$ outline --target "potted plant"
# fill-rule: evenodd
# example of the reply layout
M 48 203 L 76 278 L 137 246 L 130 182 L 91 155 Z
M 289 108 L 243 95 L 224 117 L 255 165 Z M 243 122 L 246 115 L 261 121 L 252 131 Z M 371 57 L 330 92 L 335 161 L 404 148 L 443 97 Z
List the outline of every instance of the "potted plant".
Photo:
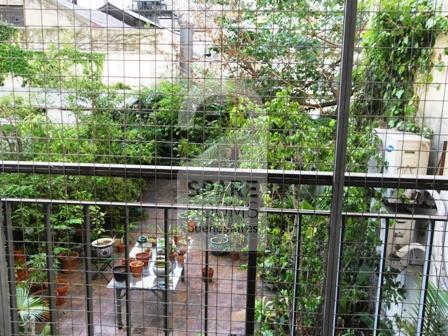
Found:
M 78 252 L 65 247 L 56 247 L 55 250 L 55 254 L 58 258 L 61 264 L 61 272 L 64 273 L 71 273 L 76 271 L 77 269 L 78 262 L 79 258 L 79 254 Z
M 246 244 L 247 246 L 247 240 L 246 236 L 239 232 L 233 232 L 230 236 L 231 245 L 232 253 L 232 257 L 233 261 L 236 261 L 240 259 L 240 253 L 244 247 Z
M 140 278 L 142 274 L 144 264 L 142 261 L 136 260 L 134 260 L 130 262 L 130 269 L 132 273 L 135 278 Z
M 32 255 L 27 263 L 29 270 L 27 281 L 29 284 L 32 292 L 43 289 L 47 288 L 48 283 L 47 272 L 46 273 L 47 267 L 47 258 L 45 253 L 37 253 L 39 254 Z M 57 271 L 59 268 L 60 263 L 59 263 L 58 259 L 54 259 L 54 262 L 52 266 L 53 270 Z
M 177 246 L 181 238 L 182 233 L 180 228 L 176 227 L 171 230 L 171 234 L 175 245 Z
M 202 277 L 203 281 L 205 281 L 212 282 L 214 273 L 214 269 L 211 267 L 203 267 L 202 270 Z
M 32 336 L 36 335 L 36 322 L 41 321 L 46 321 L 49 317 L 49 311 L 48 307 L 46 303 L 42 298 L 31 295 L 29 289 L 23 286 L 17 286 L 16 291 L 16 299 L 18 315 L 22 323 L 20 324 L 21 334 L 31 335 Z
M 157 237 L 153 235 L 152 235 L 148 237 L 148 241 L 151 245 L 152 247 L 156 247 L 157 245 Z
M 209 248 L 211 251 L 213 255 L 220 256 L 227 254 L 229 250 L 230 242 L 229 238 L 227 234 L 218 234 L 214 236 L 212 236 L 209 240 Z

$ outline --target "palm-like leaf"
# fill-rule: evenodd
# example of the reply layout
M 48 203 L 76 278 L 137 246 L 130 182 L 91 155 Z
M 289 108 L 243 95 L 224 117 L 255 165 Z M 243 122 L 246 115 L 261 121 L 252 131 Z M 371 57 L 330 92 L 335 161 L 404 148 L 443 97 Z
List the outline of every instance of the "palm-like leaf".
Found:
M 42 298 L 33 296 L 29 294 L 29 290 L 24 287 L 17 287 L 16 292 L 17 308 L 20 319 L 25 323 L 32 321 L 43 321 L 48 315 L 49 310 L 45 302 Z

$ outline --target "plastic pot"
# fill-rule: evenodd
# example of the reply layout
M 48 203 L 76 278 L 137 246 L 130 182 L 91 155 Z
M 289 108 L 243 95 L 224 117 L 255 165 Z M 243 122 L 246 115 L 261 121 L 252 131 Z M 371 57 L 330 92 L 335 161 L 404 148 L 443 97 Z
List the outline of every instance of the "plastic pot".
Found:
M 115 266 L 113 269 L 113 274 L 115 281 L 119 282 L 123 282 L 127 280 L 126 266 Z

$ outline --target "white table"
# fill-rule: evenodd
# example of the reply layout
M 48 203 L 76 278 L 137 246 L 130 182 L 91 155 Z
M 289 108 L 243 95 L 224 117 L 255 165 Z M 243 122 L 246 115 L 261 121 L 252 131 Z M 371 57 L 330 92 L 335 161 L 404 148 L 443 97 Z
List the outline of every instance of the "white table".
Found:
M 152 252 L 152 256 L 147 266 L 144 266 L 141 278 L 136 278 L 131 274 L 128 275 L 128 281 L 118 282 L 113 278 L 108 284 L 106 288 L 115 289 L 115 295 L 117 311 L 117 325 L 120 330 L 123 326 L 122 311 L 122 300 L 123 296 L 122 292 L 128 288 L 130 290 L 149 290 L 159 297 L 160 292 L 165 293 L 167 297 L 162 299 L 166 300 L 165 305 L 168 305 L 168 297 L 168 293 L 175 291 L 180 279 L 183 283 L 185 279 L 184 274 L 184 265 L 180 264 L 176 261 L 172 262 L 172 271 L 169 273 L 168 278 L 169 285 L 166 289 L 164 281 L 166 276 L 158 277 L 153 270 L 153 266 L 157 256 L 157 247 L 152 247 L 150 243 L 145 243 L 141 245 L 136 243 L 129 254 L 129 258 L 135 258 L 136 254 L 143 252 L 148 248 L 150 248 Z M 192 245 L 191 239 L 188 243 L 188 247 L 184 262 L 186 262 L 188 255 Z M 163 282 L 159 283 L 158 279 L 162 278 Z M 165 328 L 169 327 L 166 325 L 167 319 L 165 319 Z

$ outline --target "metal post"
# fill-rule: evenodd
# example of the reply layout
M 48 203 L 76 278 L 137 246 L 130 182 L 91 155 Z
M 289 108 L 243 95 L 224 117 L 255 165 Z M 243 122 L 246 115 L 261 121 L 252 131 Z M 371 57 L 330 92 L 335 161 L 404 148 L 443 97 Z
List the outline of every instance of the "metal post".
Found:
M 190 23 L 181 22 L 180 25 L 180 68 L 181 74 L 187 78 L 191 78 L 191 63 L 193 55 L 193 31 L 194 33 L 193 25 Z
M 300 268 L 299 270 L 300 258 L 300 249 L 301 231 L 302 215 L 296 216 L 295 237 L 295 246 L 294 263 L 294 267 L 295 273 L 294 271 L 293 302 L 291 318 L 291 336 L 297 336 L 297 323 L 296 325 L 298 306 L 299 288 Z
M 357 0 L 345 0 L 344 25 L 344 30 L 342 52 L 340 84 L 340 89 L 338 101 L 338 110 L 336 143 L 335 162 L 332 185 L 333 190 L 329 234 L 327 265 L 327 276 L 325 290 L 325 298 L 323 316 L 323 336 L 329 336 L 334 335 L 336 324 L 339 272 L 339 266 L 342 242 L 341 242 L 343 226 L 342 219 L 342 211 L 345 175 L 346 153 L 349 119 L 350 99 L 352 91 L 352 74 L 354 51 L 356 23 L 357 9 Z
M 425 335 L 424 331 L 425 323 L 426 304 L 428 287 L 430 274 L 431 260 L 432 251 L 434 235 L 435 225 L 435 221 L 431 219 L 427 232 L 427 237 L 425 249 L 425 258 L 423 267 L 422 282 L 419 301 L 418 308 L 418 316 L 417 323 L 416 336 L 421 336 Z
M 131 315 L 130 298 L 129 277 L 130 273 L 129 258 L 128 236 L 129 224 L 129 208 L 125 206 L 125 218 L 124 237 L 123 237 L 125 245 L 125 259 L 126 275 L 127 275 L 125 283 L 126 284 L 125 297 L 126 303 L 125 301 L 126 309 L 126 332 L 127 336 L 131 336 Z M 121 294 L 119 294 L 118 300 L 121 300 Z
M 46 240 L 46 253 L 47 269 L 49 296 L 50 320 L 51 335 L 57 335 L 57 325 L 56 290 L 56 286 L 55 271 L 53 268 L 54 263 L 53 240 L 53 234 L 51 226 L 51 211 L 50 204 L 44 204 L 43 209 L 45 218 Z
M 250 200 L 248 216 L 249 216 L 248 252 L 247 283 L 246 306 L 246 335 L 255 335 L 255 310 L 256 292 L 257 270 L 257 260 L 258 238 L 258 225 L 259 203 L 259 185 L 257 181 L 250 181 Z
M 164 332 L 165 336 L 169 336 L 168 323 L 169 323 L 168 314 L 169 313 L 168 306 L 168 302 L 169 280 L 169 276 L 168 272 L 169 270 L 168 266 L 169 256 L 171 251 L 169 251 L 170 246 L 169 233 L 169 209 L 165 207 L 164 212 L 164 228 L 165 250 L 165 282 L 163 294 L 164 314 Z
M 4 203 L 0 202 L 0 302 L 4 303 L 8 302 L 8 266 L 6 260 L 6 255 L 5 251 L 6 247 L 6 241 L 4 233 L 4 219 L 3 204 Z M 11 332 L 10 323 L 11 322 L 9 308 L 6 304 L 0 304 L 0 329 L 5 336 L 11 336 Z
M 389 219 L 385 218 L 385 227 L 382 242 L 380 258 L 378 272 L 378 276 L 376 292 L 375 313 L 375 317 L 373 331 L 373 335 L 377 336 L 380 331 L 381 313 L 382 303 L 383 285 L 384 277 L 385 261 L 386 257 L 388 236 L 389 228 Z
M 11 216 L 11 205 L 9 202 L 5 202 L 6 233 L 8 253 L 8 260 L 9 268 L 8 266 L 9 281 L 10 301 L 10 305 L 11 325 L 12 335 L 17 335 L 19 332 L 19 319 L 17 309 L 17 300 L 15 270 L 14 252 L 13 239 L 13 234 Z
M 85 270 L 85 278 L 86 296 L 87 312 L 86 310 L 87 318 L 87 326 L 88 336 L 94 336 L 94 329 L 93 306 L 93 295 L 92 284 L 91 261 L 91 230 L 90 223 L 89 206 L 87 205 L 83 207 L 84 217 L 84 224 L 85 228 L 84 235 L 84 246 L 85 264 L 84 262 Z
M 208 336 L 208 310 L 209 302 L 208 304 L 209 285 L 209 281 L 208 277 L 209 273 L 209 235 L 208 231 L 210 227 L 209 217 L 209 213 L 207 211 L 206 216 L 206 221 L 205 240 L 205 281 L 204 310 L 204 336 Z

